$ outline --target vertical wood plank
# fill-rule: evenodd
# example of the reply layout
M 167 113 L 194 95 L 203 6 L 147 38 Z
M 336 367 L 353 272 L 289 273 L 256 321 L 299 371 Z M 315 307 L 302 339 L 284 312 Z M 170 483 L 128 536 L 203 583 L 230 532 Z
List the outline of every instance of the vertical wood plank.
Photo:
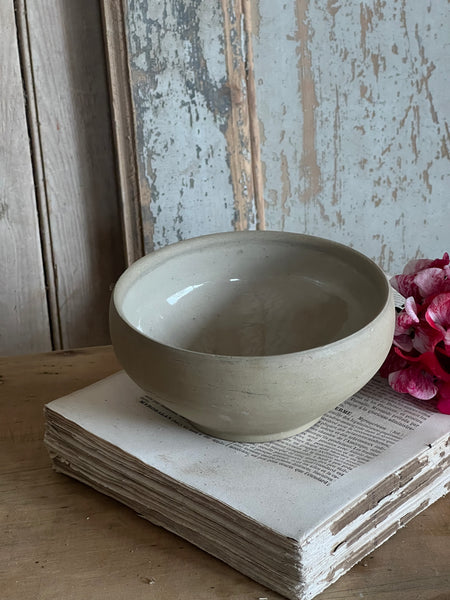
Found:
M 130 77 L 128 46 L 126 35 L 127 28 L 125 20 L 124 5 L 124 0 L 101 0 L 106 55 L 111 103 L 112 121 L 112 126 L 116 151 L 116 156 L 122 224 L 123 228 L 125 256 L 127 267 L 144 254 L 143 229 L 141 215 L 141 191 L 138 178 L 138 166 L 135 123 Z
M 27 13 L 25 4 L 26 0 L 15 0 L 16 22 L 20 53 L 22 81 L 26 102 L 27 119 L 35 188 L 36 204 L 40 234 L 40 240 L 44 265 L 44 270 L 46 282 L 47 299 L 51 328 L 52 349 L 57 350 L 62 348 L 62 341 L 60 317 L 58 303 L 56 274 L 53 266 L 54 262 L 52 242 L 48 211 L 45 174 L 44 176 L 42 149 L 39 132 L 39 123 L 34 84 L 31 51 L 29 41 L 29 35 Z
M 50 328 L 46 298 L 44 275 L 34 191 L 34 185 L 21 76 L 13 0 L 0 2 L 0 79 L 1 85 L 0 104 L 0 261 L 2 272 L 0 292 L 0 354 L 14 354 L 51 350 Z
M 448 36 L 450 21 L 447 3 L 410 3 L 400 0 L 389 3 L 373 0 L 355 3 L 348 0 L 333 0 L 327 3 L 293 0 L 280 4 L 265 0 L 257 0 L 252 5 L 254 64 L 257 111 L 259 123 L 267 227 L 308 233 L 338 240 L 360 249 L 389 271 L 397 271 L 411 258 L 418 256 L 439 256 L 448 246 L 448 232 L 450 227 L 449 108 Z
M 253 203 L 254 191 L 252 167 L 254 146 L 251 141 L 248 89 L 248 75 L 246 71 L 247 32 L 243 22 L 245 14 L 242 9 L 241 0 L 221 0 L 223 19 L 223 35 L 226 72 L 230 91 L 230 102 L 228 123 L 225 132 L 227 144 L 228 161 L 234 197 L 234 230 L 245 230 L 255 223 L 255 213 L 258 220 L 258 213 Z
M 253 36 L 253 21 L 254 17 L 251 0 L 242 0 L 242 6 L 246 44 L 245 59 L 248 105 L 249 119 L 250 141 L 252 156 L 252 169 L 255 203 L 255 208 L 257 223 L 257 227 L 260 231 L 265 229 L 265 208 L 263 176 L 261 166 L 261 139 L 257 112 L 256 91 L 254 67 Z
M 253 198 L 250 139 L 248 123 L 242 24 L 239 2 L 215 0 L 207 3 L 196 0 L 177 0 L 149 3 L 143 0 L 128 0 L 125 13 L 132 89 L 136 123 L 136 139 L 145 251 L 150 251 L 175 241 L 207 233 L 255 227 L 256 222 Z
M 61 333 L 61 347 L 75 347 L 105 343 L 109 340 L 108 327 L 108 305 L 111 287 L 124 267 L 111 129 L 108 107 L 108 97 L 100 11 L 97 2 L 86 0 L 75 2 L 68 0 L 44 0 L 38 3 L 26 0 L 25 5 L 35 94 L 48 220 Z

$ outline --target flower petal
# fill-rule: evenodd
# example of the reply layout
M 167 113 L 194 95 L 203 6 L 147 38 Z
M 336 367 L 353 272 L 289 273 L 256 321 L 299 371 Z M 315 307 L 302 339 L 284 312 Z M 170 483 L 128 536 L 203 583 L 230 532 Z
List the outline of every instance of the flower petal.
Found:
M 436 345 L 444 339 L 444 335 L 439 331 L 432 327 L 426 322 L 421 321 L 414 329 L 414 337 L 412 340 L 412 345 L 415 350 L 422 354 L 426 352 L 434 352 Z
M 445 294 L 440 294 L 434 297 L 427 309 L 425 315 L 425 319 L 430 326 L 441 333 L 444 341 L 445 347 L 450 350 L 450 293 L 443 293 Z
M 382 377 L 387 378 L 391 372 L 397 371 L 404 368 L 408 366 L 408 362 L 395 351 L 394 347 L 391 348 L 379 372 Z
M 438 327 L 447 330 L 450 326 L 450 293 L 441 293 L 433 298 L 429 305 L 425 314 L 425 317 L 428 323 L 433 327 Z
M 415 275 L 414 279 L 414 283 L 417 287 L 422 298 L 425 298 L 431 295 L 440 294 L 446 292 L 450 292 L 450 281 L 448 269 L 434 267 L 425 269 Z
M 390 386 L 395 390 L 401 393 L 408 393 L 417 399 L 428 400 L 434 397 L 437 393 L 438 389 L 433 381 L 433 377 L 428 373 L 424 371 L 419 367 L 413 366 L 391 373 L 388 379 Z
M 414 348 L 414 343 L 413 339 L 410 335 L 406 334 L 399 334 L 394 336 L 393 342 L 395 346 L 399 348 L 405 352 L 411 352 Z
M 405 311 L 406 313 L 410 318 L 412 322 L 419 323 L 418 310 L 415 300 L 412 296 L 406 299 L 405 304 Z
M 404 354 L 401 349 L 395 348 L 396 353 L 410 363 L 413 363 L 435 377 L 445 382 L 450 382 L 450 373 L 442 365 L 440 359 L 436 356 L 436 352 L 426 352 L 422 354 L 414 356 L 410 354 Z M 439 347 L 435 350 L 438 351 Z
M 408 262 L 403 271 L 403 274 L 415 274 L 426 268 L 433 267 L 437 267 L 442 268 L 450 263 L 449 253 L 445 252 L 442 259 L 422 259 L 412 260 Z
M 420 301 L 421 299 L 420 293 L 418 287 L 415 282 L 416 274 L 403 274 L 399 275 L 396 275 L 390 279 L 390 283 L 392 287 L 404 297 L 406 298 L 411 296 Z
M 417 314 L 417 306 L 415 301 L 413 297 L 408 297 L 405 303 L 405 308 L 396 314 L 395 335 L 399 335 L 405 333 L 409 334 L 412 326 L 420 322 L 420 320 Z
M 441 412 L 445 414 L 450 414 L 450 383 L 449 382 L 445 383 L 438 383 L 438 396 L 437 409 Z

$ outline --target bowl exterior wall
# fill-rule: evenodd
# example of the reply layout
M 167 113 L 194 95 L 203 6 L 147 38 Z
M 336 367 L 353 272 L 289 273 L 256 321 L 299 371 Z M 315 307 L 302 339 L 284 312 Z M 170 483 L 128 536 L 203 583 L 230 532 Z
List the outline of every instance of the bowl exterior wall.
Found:
M 118 360 L 132 379 L 154 399 L 199 427 L 219 437 L 240 441 L 260 441 L 285 437 L 314 421 L 361 389 L 379 369 L 391 346 L 395 319 L 392 294 L 384 309 L 370 325 L 357 333 L 331 345 L 305 352 L 266 357 L 239 357 L 208 355 L 170 347 L 145 337 L 121 318 L 112 301 L 110 309 L 110 323 L 111 337 Z

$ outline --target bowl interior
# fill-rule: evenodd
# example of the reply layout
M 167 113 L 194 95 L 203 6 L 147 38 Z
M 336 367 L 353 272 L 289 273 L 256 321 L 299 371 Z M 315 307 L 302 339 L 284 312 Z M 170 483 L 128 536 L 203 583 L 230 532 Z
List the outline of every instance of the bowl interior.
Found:
M 381 271 L 366 257 L 344 246 L 316 238 L 296 235 L 245 232 L 237 235 L 208 236 L 166 248 L 141 259 L 126 272 L 117 285 L 114 298 L 119 314 L 135 328 L 147 336 L 166 345 L 204 353 L 239 356 L 261 356 L 291 353 L 326 345 L 356 332 L 374 319 L 384 306 L 388 297 L 388 285 Z

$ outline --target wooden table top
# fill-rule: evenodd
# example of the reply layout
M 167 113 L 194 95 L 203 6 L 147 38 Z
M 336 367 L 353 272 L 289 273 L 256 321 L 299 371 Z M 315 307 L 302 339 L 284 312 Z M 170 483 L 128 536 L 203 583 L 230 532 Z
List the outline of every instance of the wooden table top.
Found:
M 0 359 L 0 597 L 4 600 L 95 600 L 100 599 L 119 600 L 280 600 L 281 596 L 256 583 L 180 538 L 139 518 L 131 510 L 74 480 L 52 471 L 49 458 L 43 443 L 43 407 L 45 403 L 87 385 L 116 371 L 119 367 L 110 347 L 95 348 Z M 316 598 L 322 600 L 450 600 L 450 497 L 442 499 L 415 518 L 403 529 Z

